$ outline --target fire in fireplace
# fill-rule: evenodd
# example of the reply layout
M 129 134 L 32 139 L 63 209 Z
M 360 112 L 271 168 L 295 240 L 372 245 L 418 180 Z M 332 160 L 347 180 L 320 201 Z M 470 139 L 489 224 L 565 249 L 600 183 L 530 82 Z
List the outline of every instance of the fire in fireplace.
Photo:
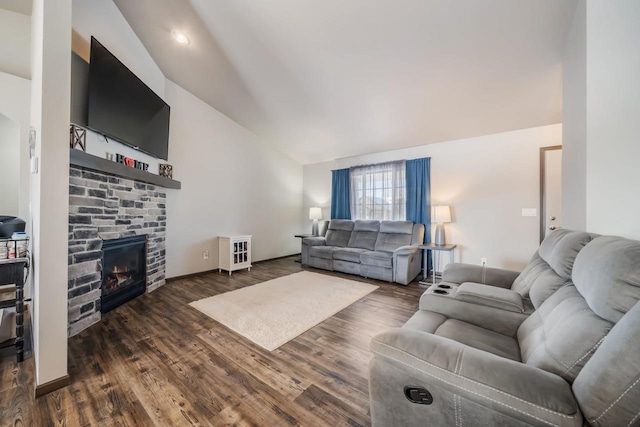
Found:
M 144 293 L 146 289 L 147 257 L 147 235 L 141 235 L 103 241 L 102 252 L 102 285 L 101 310 L 103 314 L 132 299 Z

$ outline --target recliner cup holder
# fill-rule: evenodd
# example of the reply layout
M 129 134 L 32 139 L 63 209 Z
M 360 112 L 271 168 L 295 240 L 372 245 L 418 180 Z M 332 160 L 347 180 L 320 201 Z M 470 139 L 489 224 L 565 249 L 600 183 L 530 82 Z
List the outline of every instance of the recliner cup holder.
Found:
M 446 285 L 441 284 L 437 285 L 438 288 L 447 289 L 451 289 L 451 286 L 450 285 Z
M 434 289 L 433 292 L 439 294 L 449 294 L 449 292 L 445 290 L 439 289 Z

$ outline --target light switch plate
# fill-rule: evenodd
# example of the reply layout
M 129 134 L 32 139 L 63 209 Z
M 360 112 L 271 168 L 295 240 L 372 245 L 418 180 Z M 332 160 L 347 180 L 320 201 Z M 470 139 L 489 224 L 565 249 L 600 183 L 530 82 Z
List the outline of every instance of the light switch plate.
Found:
M 525 217 L 536 217 L 537 215 L 537 209 L 535 208 L 522 208 L 522 216 Z

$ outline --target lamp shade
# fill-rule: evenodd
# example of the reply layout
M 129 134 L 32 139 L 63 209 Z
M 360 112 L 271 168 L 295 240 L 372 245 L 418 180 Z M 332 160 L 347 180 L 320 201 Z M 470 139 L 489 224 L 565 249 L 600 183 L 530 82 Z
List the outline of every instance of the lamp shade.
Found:
M 451 223 L 451 218 L 450 207 L 446 205 L 440 205 L 435 207 L 434 205 L 432 218 L 432 222 L 437 223 Z
M 309 219 L 312 220 L 318 220 L 322 219 L 322 211 L 320 207 L 311 207 L 309 211 Z

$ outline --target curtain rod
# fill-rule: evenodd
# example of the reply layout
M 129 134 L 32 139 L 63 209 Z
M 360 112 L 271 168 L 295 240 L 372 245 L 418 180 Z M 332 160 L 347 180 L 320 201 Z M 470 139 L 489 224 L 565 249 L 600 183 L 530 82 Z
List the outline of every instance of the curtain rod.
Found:
M 338 170 L 356 168 L 365 167 L 376 166 L 384 164 L 400 163 L 405 162 L 408 160 L 406 159 L 401 159 L 403 160 L 398 160 L 383 162 L 372 164 L 366 164 L 356 165 L 344 168 L 337 169 L 333 169 L 330 171 L 334 171 Z M 431 158 L 429 157 L 420 157 L 422 158 L 408 159 L 411 160 L 415 160 L 425 158 Z
M 358 168 L 376 166 L 387 164 L 402 163 L 407 161 L 403 159 L 404 160 L 397 160 L 384 162 L 372 164 L 367 164 L 355 165 L 344 168 L 338 169 L 332 169 L 332 171 L 346 169 Z

